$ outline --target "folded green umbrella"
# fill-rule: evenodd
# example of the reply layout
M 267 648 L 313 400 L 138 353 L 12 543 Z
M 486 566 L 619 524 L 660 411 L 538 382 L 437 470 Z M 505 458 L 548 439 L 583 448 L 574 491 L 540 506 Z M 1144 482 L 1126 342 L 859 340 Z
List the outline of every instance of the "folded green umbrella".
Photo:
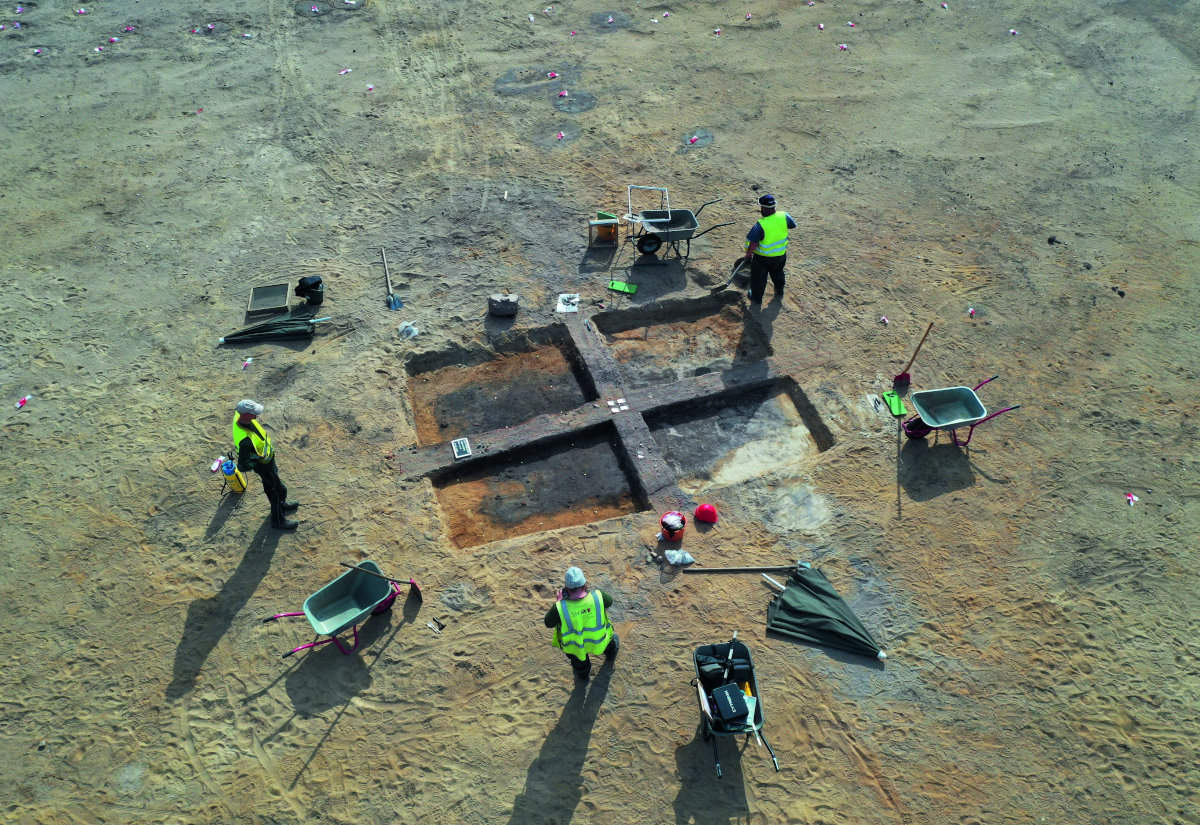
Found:
M 316 324 L 329 321 L 331 317 L 313 318 L 288 316 L 258 323 L 220 338 L 218 343 L 231 345 L 265 341 L 312 337 Z
M 798 641 L 841 650 L 882 660 L 887 656 L 820 570 L 801 564 L 789 576 L 785 590 L 773 599 L 768 607 L 767 631 Z

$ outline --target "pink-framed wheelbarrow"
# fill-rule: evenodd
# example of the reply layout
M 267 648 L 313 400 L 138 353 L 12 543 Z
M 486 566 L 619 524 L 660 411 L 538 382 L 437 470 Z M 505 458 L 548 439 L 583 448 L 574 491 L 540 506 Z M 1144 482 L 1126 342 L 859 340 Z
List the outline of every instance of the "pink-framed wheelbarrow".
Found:
M 285 617 L 305 616 L 316 634 L 327 637 L 299 646 L 281 655 L 285 658 L 299 651 L 333 642 L 343 654 L 349 655 L 358 648 L 358 625 L 372 615 L 382 614 L 391 609 L 402 586 L 402 582 L 384 576 L 376 563 L 370 560 L 363 560 L 356 566 L 342 564 L 350 569 L 305 599 L 302 612 L 281 613 L 262 619 L 263 623 L 269 623 Z M 337 636 L 348 628 L 352 629 L 352 642 L 347 649 Z M 420 599 L 420 589 L 411 577 L 408 582 L 411 596 Z
M 955 446 L 966 446 L 970 441 L 976 427 L 1006 412 L 1016 409 L 1021 405 L 1010 406 L 989 414 L 975 392 L 998 377 L 994 375 L 971 388 L 962 386 L 914 392 L 910 399 L 917 414 L 903 422 L 903 429 L 907 437 L 920 440 L 935 430 L 948 430 Z M 957 433 L 957 428 L 969 427 L 967 437 L 960 442 Z

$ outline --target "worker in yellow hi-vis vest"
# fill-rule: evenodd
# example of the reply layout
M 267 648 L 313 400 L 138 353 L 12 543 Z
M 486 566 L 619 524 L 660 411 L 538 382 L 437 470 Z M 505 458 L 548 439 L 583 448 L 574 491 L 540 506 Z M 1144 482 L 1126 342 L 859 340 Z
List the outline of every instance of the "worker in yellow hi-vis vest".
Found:
M 773 284 L 775 296 L 782 297 L 785 279 L 784 270 L 788 241 L 788 231 L 798 226 L 787 212 L 776 212 L 776 198 L 768 193 L 759 198 L 761 217 L 747 233 L 745 258 L 751 262 L 749 298 L 752 305 L 761 306 L 768 274 Z
M 544 617 L 545 626 L 555 629 L 554 646 L 562 649 L 571 665 L 577 679 L 585 681 L 589 678 L 591 669 L 590 655 L 604 655 L 606 668 L 612 666 L 619 649 L 619 639 L 608 617 L 607 610 L 612 604 L 611 596 L 598 589 L 590 591 L 581 568 L 573 566 L 567 569 L 560 598 Z
M 265 493 L 270 503 L 272 526 L 277 529 L 292 530 L 297 528 L 299 522 L 287 518 L 287 514 L 298 508 L 299 502 L 287 500 L 287 489 L 279 477 L 273 445 L 263 426 L 257 419 L 264 410 L 263 404 L 245 398 L 237 404 L 232 424 L 232 437 L 238 470 L 245 472 L 254 471 L 261 477 Z

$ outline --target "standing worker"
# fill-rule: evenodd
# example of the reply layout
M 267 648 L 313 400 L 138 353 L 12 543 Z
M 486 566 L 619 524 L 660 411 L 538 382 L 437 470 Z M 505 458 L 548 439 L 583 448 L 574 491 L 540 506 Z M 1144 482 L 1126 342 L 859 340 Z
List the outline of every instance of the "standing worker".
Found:
M 784 272 L 788 240 L 788 230 L 796 228 L 797 224 L 787 212 L 776 212 L 776 201 L 774 195 L 766 194 L 759 198 L 761 217 L 747 234 L 745 258 L 751 261 L 750 286 L 749 299 L 752 305 L 761 306 L 768 274 L 773 284 L 775 296 L 782 296 L 784 288 Z
M 274 528 L 284 530 L 295 530 L 299 522 L 287 518 L 285 514 L 298 508 L 299 502 L 287 500 L 287 489 L 278 474 L 273 447 L 270 438 L 257 418 L 264 410 L 263 405 L 249 399 L 238 402 L 232 425 L 232 438 L 237 457 L 237 468 L 243 472 L 254 471 L 260 476 L 271 510 L 271 523 Z
M 584 574 L 580 568 L 573 566 L 567 569 L 560 598 L 544 617 L 545 626 L 555 628 L 554 646 L 562 649 L 571 665 L 577 679 L 584 682 L 590 677 L 591 665 L 589 655 L 604 655 L 606 668 L 612 665 L 619 650 L 619 640 L 607 615 L 607 610 L 612 604 L 612 597 L 598 589 L 589 592 Z

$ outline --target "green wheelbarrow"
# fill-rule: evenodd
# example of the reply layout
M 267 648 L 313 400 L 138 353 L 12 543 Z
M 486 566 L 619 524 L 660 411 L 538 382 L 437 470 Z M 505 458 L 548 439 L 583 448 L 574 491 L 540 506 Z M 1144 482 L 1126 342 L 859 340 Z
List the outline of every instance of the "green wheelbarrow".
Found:
M 282 655 L 284 659 L 299 651 L 333 642 L 343 654 L 349 655 L 358 648 L 358 625 L 373 615 L 382 614 L 391 609 L 397 596 L 401 592 L 402 582 L 386 577 L 375 562 L 363 559 L 356 567 L 344 565 L 351 568 L 304 600 L 303 611 L 279 613 L 261 620 L 265 624 L 287 617 L 306 616 L 315 634 L 328 637 L 295 647 Z M 347 649 L 337 636 L 348 629 L 352 629 L 352 641 Z M 420 599 L 420 589 L 411 577 L 408 581 L 411 594 Z

